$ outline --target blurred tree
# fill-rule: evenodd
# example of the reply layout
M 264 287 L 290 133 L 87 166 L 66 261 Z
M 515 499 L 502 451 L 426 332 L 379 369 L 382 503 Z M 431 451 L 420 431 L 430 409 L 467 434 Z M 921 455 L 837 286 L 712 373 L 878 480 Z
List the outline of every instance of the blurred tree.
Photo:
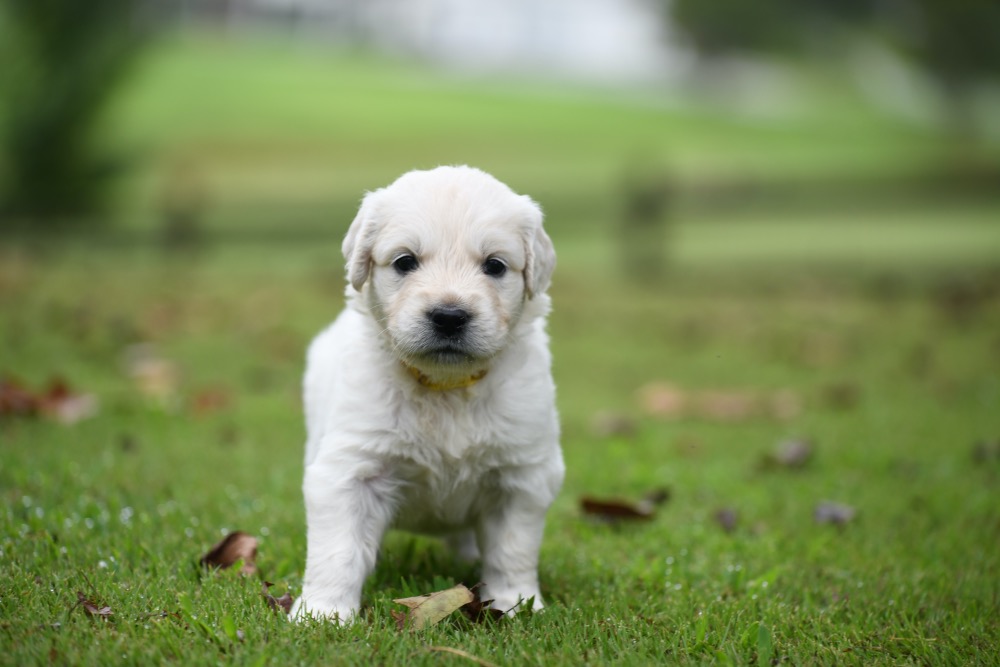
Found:
M 743 2 L 739 0 L 717 0 L 710 2 L 695 0 L 666 0 L 672 17 L 700 54 L 708 57 L 723 56 L 747 52 L 773 52 L 790 48 L 798 39 L 797 31 L 801 22 L 797 3 L 787 0 L 759 0 L 755 2 Z
M 99 116 L 139 50 L 143 35 L 136 25 L 137 0 L 0 0 L 0 129 L 0 216 L 6 219 L 48 223 L 83 219 L 99 210 L 105 200 L 114 161 L 99 144 L 97 135 Z
M 1000 80 L 1000 0 L 897 0 L 896 4 L 889 2 L 882 12 L 881 23 L 884 30 L 891 35 L 899 46 L 925 68 L 941 86 L 950 105 L 952 126 L 963 134 L 974 134 L 974 122 L 969 113 L 968 100 L 974 86 L 984 79 Z
M 992 0 L 759 0 L 750 3 L 739 0 L 664 0 L 672 19 L 699 53 L 708 57 L 734 55 L 742 53 L 792 53 L 813 50 L 829 50 L 841 46 L 838 36 L 862 30 L 879 37 L 910 58 L 936 80 L 952 106 L 953 123 L 961 131 L 968 131 L 967 98 L 973 86 L 983 80 L 1000 78 L 1000 1 Z

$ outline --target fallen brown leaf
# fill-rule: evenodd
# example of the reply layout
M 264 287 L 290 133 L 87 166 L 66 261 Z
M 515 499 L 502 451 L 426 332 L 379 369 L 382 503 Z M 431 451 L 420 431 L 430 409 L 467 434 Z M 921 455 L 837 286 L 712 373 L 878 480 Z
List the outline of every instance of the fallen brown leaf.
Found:
M 639 389 L 638 398 L 643 410 L 649 415 L 667 418 L 676 418 L 683 415 L 687 406 L 688 398 L 683 390 L 672 384 L 660 382 L 652 382 Z
M 223 569 L 228 568 L 240 561 L 244 563 L 239 573 L 245 575 L 252 575 L 256 573 L 257 569 L 255 562 L 257 553 L 258 539 L 242 531 L 236 531 L 230 533 L 199 560 L 200 564 L 206 567 Z
M 783 421 L 788 421 L 798 416 L 802 410 L 802 400 L 796 392 L 786 389 L 773 391 L 740 389 L 721 389 L 689 390 L 664 382 L 652 382 L 638 389 L 637 401 L 644 412 L 650 416 L 669 419 L 692 418 L 721 422 L 733 422 L 762 417 Z
M 1000 440 L 992 441 L 983 440 L 978 442 L 973 446 L 971 454 L 973 462 L 977 464 L 984 464 L 993 461 L 1000 461 Z
M 38 396 L 38 403 L 39 411 L 44 415 L 65 424 L 71 424 L 96 415 L 98 408 L 97 398 L 91 394 L 74 394 L 65 381 L 56 378 L 51 380 L 46 391 Z
M 63 379 L 53 378 L 45 389 L 37 392 L 29 390 L 21 382 L 8 378 L 0 381 L 0 416 L 42 416 L 66 424 L 72 424 L 95 415 L 98 407 L 97 398 L 90 394 L 77 394 L 72 391 Z
M 480 593 L 482 585 L 478 584 L 471 589 L 474 595 L 474 599 L 460 608 L 463 614 L 471 621 L 475 623 L 481 623 L 489 621 L 496 622 L 504 617 L 504 611 L 491 606 L 493 600 L 483 600 Z
M 5 378 L 0 381 L 0 416 L 24 416 L 34 414 L 38 408 L 35 395 L 24 387 L 22 383 L 12 378 Z
M 817 523 L 839 525 L 845 525 L 850 522 L 856 517 L 857 511 L 854 507 L 845 504 L 827 501 L 818 504 L 814 511 L 814 518 Z
M 468 619 L 474 623 L 482 623 L 490 621 L 495 622 L 504 618 L 505 614 L 503 610 L 498 609 L 491 607 L 493 600 L 488 600 L 482 601 L 474 600 L 461 607 L 461 611 Z
M 736 509 L 729 507 L 719 508 L 713 515 L 713 520 L 727 533 L 733 533 L 739 524 L 739 515 Z
M 654 489 L 644 495 L 640 503 L 642 505 L 655 507 L 663 504 L 669 500 L 671 496 L 671 489 L 664 487 Z
M 839 410 L 849 410 L 855 408 L 859 402 L 861 394 L 861 390 L 858 385 L 850 382 L 841 382 L 827 385 L 821 389 L 822 400 L 828 407 Z
M 77 606 L 81 606 L 88 616 L 94 616 L 102 618 L 107 618 L 113 614 L 110 606 L 106 606 L 100 607 L 89 599 L 83 592 L 79 591 L 76 593 L 78 600 Z
M 734 390 L 714 390 L 703 392 L 696 396 L 694 404 L 694 411 L 700 417 L 714 421 L 729 422 L 746 420 L 759 412 L 757 396 L 749 392 Z
M 638 504 L 622 500 L 603 500 L 587 497 L 580 500 L 583 513 L 605 520 L 612 521 L 626 519 L 649 520 L 652 516 L 652 512 L 645 508 L 640 508 Z
M 269 607 L 276 612 L 281 612 L 289 615 L 294 599 L 287 591 L 279 599 L 270 594 L 269 589 L 274 584 L 265 580 L 262 585 L 262 594 Z
M 395 603 L 402 604 L 410 609 L 402 619 L 393 614 L 399 628 L 408 627 L 413 630 L 419 630 L 436 624 L 454 612 L 475 599 L 475 594 L 464 585 L 460 584 L 452 588 L 425 595 L 407 598 L 394 599 Z
M 227 409 L 231 403 L 231 396 L 229 391 L 221 387 L 205 388 L 194 395 L 191 400 L 191 409 L 194 414 L 201 416 Z
M 179 383 L 179 371 L 174 363 L 161 357 L 151 344 L 136 344 L 125 349 L 123 356 L 126 371 L 141 394 L 161 402 L 168 402 L 175 399 Z
M 582 511 L 586 514 L 607 521 L 630 520 L 649 520 L 654 516 L 656 507 L 670 499 L 670 493 L 668 489 L 657 489 L 647 494 L 640 501 L 632 501 L 617 499 L 599 499 L 591 497 L 583 497 L 580 501 Z

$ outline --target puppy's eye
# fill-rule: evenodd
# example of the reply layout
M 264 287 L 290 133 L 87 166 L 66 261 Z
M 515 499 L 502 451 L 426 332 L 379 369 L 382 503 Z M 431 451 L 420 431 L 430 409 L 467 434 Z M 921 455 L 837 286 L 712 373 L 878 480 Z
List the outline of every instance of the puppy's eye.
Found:
M 499 277 L 504 275 L 507 270 L 507 265 L 500 259 L 493 257 L 486 260 L 483 265 L 483 272 L 487 275 L 494 277 Z
M 393 268 L 401 275 L 409 273 L 417 269 L 418 267 L 418 263 L 415 257 L 409 254 L 405 254 L 398 257 L 392 261 Z

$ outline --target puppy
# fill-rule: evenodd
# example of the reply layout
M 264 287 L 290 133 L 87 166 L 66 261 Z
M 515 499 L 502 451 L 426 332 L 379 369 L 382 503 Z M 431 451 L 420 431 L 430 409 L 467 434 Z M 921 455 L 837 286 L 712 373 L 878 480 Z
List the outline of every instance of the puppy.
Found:
M 538 206 L 482 171 L 464 166 L 409 172 L 385 188 L 367 194 L 343 242 L 348 281 L 346 309 L 309 347 L 304 385 L 307 437 L 303 486 L 307 518 L 307 556 L 303 590 L 291 613 L 296 619 L 309 615 L 348 623 L 358 612 L 364 579 L 372 571 L 384 533 L 391 527 L 440 535 L 465 559 L 482 558 L 483 599 L 493 599 L 493 607 L 508 612 L 530 599 L 535 610 L 543 606 L 536 572 L 546 513 L 565 476 L 545 322 L 551 303 L 546 293 L 556 258 Z

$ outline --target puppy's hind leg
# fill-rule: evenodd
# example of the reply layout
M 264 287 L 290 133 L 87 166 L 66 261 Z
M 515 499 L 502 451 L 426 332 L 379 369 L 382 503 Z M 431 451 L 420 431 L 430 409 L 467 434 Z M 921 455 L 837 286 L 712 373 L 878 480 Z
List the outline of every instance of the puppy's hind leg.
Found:
M 384 475 L 379 463 L 372 462 L 317 461 L 307 467 L 303 487 L 306 504 L 307 524 L 307 556 L 302 595 L 295 603 L 289 615 L 298 621 L 308 616 L 336 621 L 342 624 L 352 621 L 360 606 L 361 591 L 365 580 L 374 567 L 378 551 L 384 534 L 392 520 L 395 508 L 395 484 Z

